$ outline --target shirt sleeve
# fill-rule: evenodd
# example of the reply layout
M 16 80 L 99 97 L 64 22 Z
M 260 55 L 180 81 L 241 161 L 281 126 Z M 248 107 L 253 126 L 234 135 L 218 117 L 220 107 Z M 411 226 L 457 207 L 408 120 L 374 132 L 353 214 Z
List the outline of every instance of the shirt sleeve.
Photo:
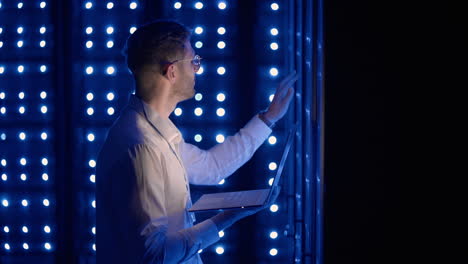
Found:
M 198 250 L 205 248 L 219 240 L 218 231 L 216 225 L 209 219 L 192 227 L 176 231 L 172 233 L 168 233 L 168 226 L 171 221 L 166 212 L 165 203 L 164 182 L 168 175 L 164 158 L 159 155 L 157 149 L 142 143 L 133 148 L 130 152 L 132 170 L 135 174 L 136 182 L 136 198 L 134 204 L 134 211 L 139 217 L 141 225 L 140 240 L 144 245 L 144 252 L 143 263 L 158 263 L 162 264 L 171 263 L 178 263 L 189 259 L 199 252 Z
M 215 146 L 208 150 L 203 150 L 189 143 L 182 142 L 180 146 L 180 151 L 183 162 L 186 168 L 189 181 L 192 184 L 215 185 L 232 174 L 246 162 L 251 158 L 254 153 L 261 145 L 271 133 L 272 131 L 256 114 L 239 132 L 232 136 L 227 137 L 224 142 Z

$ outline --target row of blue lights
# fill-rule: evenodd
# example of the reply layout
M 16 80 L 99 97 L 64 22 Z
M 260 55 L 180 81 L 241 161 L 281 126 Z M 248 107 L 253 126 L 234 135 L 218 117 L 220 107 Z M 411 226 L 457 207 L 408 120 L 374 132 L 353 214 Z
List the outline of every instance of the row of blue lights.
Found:
M 39 97 L 42 99 L 46 99 L 47 97 L 47 93 L 45 91 L 41 91 L 39 94 Z M 26 97 L 26 93 L 24 92 L 19 92 L 18 94 L 18 98 L 21 100 L 25 99 Z M 0 92 L 0 100 L 3 100 L 7 98 L 7 93 L 4 92 Z
M 50 251 L 54 248 L 52 248 L 52 244 L 49 242 L 44 242 L 46 243 L 42 244 L 42 247 L 48 251 Z M 3 247 L 5 250 L 6 251 L 10 251 L 14 248 L 13 247 L 10 243 L 4 243 Z M 29 250 L 30 248 L 30 247 L 28 243 L 24 243 L 20 246 L 25 250 Z
M 24 73 L 28 67 L 24 65 L 21 64 L 16 67 L 16 72 L 20 73 Z M 39 72 L 44 73 L 47 71 L 47 66 L 45 65 L 41 65 L 38 67 L 39 71 Z M 0 65 L 0 75 L 1 75 L 5 73 L 7 68 L 4 65 Z
M 23 181 L 27 181 L 28 177 L 27 174 L 23 173 L 20 175 L 20 179 Z M 1 176 L 1 180 L 5 182 L 8 180 L 8 175 L 5 173 L 4 172 Z M 42 180 L 45 182 L 47 182 L 49 178 L 49 177 L 47 173 L 43 173 L 42 176 Z
M 26 132 L 18 132 L 17 135 L 19 140 L 23 141 L 27 140 L 27 136 Z M 49 135 L 45 132 L 41 132 L 40 137 L 43 141 L 47 140 L 48 136 Z M 7 139 L 7 137 L 6 133 L 2 132 L 1 134 L 0 132 L 0 140 L 3 141 Z
M 23 207 L 28 207 L 30 204 L 30 202 L 26 199 L 22 199 L 20 203 Z M 42 201 L 42 205 L 45 207 L 49 207 L 50 205 L 50 201 L 46 198 L 45 197 Z M 2 206 L 4 207 L 8 207 L 10 206 L 10 202 L 6 199 L 2 199 Z
M 224 10 L 228 7 L 227 6 L 226 2 L 222 1 L 219 1 L 217 4 L 218 9 L 223 10 Z M 203 3 L 201 2 L 195 2 L 193 6 L 194 8 L 200 10 L 204 8 L 205 7 Z M 182 3 L 180 2 L 175 2 L 173 6 L 175 9 L 179 9 L 182 8 Z
M 132 10 L 133 10 L 137 9 L 138 5 L 139 4 L 135 1 L 132 1 L 128 4 L 128 8 Z M 84 3 L 84 8 L 87 9 L 92 9 L 94 5 L 94 2 L 90 1 L 88 1 Z M 115 4 L 113 2 L 109 2 L 106 4 L 106 8 L 109 9 L 110 9 L 114 8 Z
M 18 40 L 16 43 L 16 47 L 18 48 L 22 48 L 27 46 L 27 42 L 26 42 L 22 40 Z M 42 40 L 38 42 L 37 46 L 42 47 L 40 48 L 45 48 L 46 46 L 46 41 L 44 40 Z M 0 48 L 3 48 L 4 44 L 4 42 L 2 41 L 0 41 Z
M 19 159 L 19 164 L 23 166 L 26 166 L 28 162 L 26 158 L 23 157 Z M 0 160 L 0 164 L 2 167 L 6 167 L 8 163 L 6 159 L 2 159 Z M 41 163 L 43 166 L 47 166 L 48 164 L 48 160 L 47 158 L 43 158 L 41 159 Z
M 51 233 L 51 227 L 49 225 L 45 225 L 43 228 L 43 231 L 48 234 Z M 12 231 L 9 226 L 4 226 L 3 228 L 3 232 L 7 234 L 11 232 L 12 232 Z M 21 230 L 23 233 L 27 233 L 29 232 L 29 228 L 27 226 L 23 226 L 22 225 Z
M 46 105 L 40 105 L 39 108 L 40 113 L 45 114 L 48 112 L 48 109 Z M 22 114 L 26 114 L 26 107 L 24 106 L 19 106 L 17 110 L 19 114 L 24 115 Z M 0 113 L 2 116 L 7 114 L 7 108 L 5 107 L 0 107 Z
M 24 33 L 25 33 L 25 28 L 22 26 L 18 26 L 16 32 L 21 35 Z M 41 26 L 38 31 L 39 31 L 40 34 L 45 34 L 47 30 L 48 29 L 44 26 Z M 3 32 L 3 29 L 4 28 L 0 27 L 0 36 Z
M 115 28 L 112 26 L 107 26 L 104 32 L 108 35 L 113 35 L 111 34 L 115 33 Z M 92 35 L 94 32 L 94 28 L 91 26 L 87 26 L 84 31 L 86 34 L 87 35 Z M 136 28 L 135 26 L 131 26 L 129 29 L 129 31 L 132 35 L 136 30 Z
M 42 9 L 44 9 L 47 5 L 48 4 L 44 1 L 41 2 L 36 6 Z M 21 8 L 25 7 L 23 2 L 20 2 L 15 6 L 19 9 L 23 9 Z M 2 2 L 0 2 L 0 9 L 3 8 Z

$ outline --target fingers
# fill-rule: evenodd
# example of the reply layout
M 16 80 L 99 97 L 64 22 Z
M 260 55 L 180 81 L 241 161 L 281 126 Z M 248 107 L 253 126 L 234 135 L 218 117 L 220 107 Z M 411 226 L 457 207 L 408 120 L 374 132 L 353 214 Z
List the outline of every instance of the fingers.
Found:
M 295 71 L 294 72 L 288 75 L 279 85 L 276 93 L 282 97 L 284 96 L 288 88 L 294 84 L 298 79 L 298 76 Z
M 287 76 L 280 82 L 280 86 L 282 86 L 286 83 L 291 79 L 293 79 L 296 74 L 296 71 L 295 70 Z

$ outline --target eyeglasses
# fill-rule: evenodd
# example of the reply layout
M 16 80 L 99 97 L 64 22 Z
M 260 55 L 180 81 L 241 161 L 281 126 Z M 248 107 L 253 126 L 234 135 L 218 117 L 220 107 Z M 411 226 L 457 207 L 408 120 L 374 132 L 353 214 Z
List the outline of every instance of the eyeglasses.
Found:
M 198 55 L 195 55 L 193 59 L 185 59 L 177 60 L 170 62 L 169 62 L 166 64 L 165 65 L 163 72 L 165 74 L 167 70 L 168 67 L 172 64 L 177 63 L 175 62 L 186 61 L 190 61 L 193 66 L 195 70 L 197 73 L 201 66 L 201 62 L 202 58 Z

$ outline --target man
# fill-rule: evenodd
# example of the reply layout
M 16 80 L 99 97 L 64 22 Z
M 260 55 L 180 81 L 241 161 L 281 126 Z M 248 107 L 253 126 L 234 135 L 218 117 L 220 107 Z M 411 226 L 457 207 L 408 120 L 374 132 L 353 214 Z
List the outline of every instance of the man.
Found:
M 247 161 L 270 134 L 272 125 L 286 113 L 294 92 L 292 85 L 297 78 L 295 74 L 288 76 L 280 85 L 268 110 L 253 117 L 244 128 L 224 142 L 206 151 L 184 142 L 181 133 L 168 118 L 178 103 L 194 96 L 195 74 L 200 66 L 200 58 L 196 56 L 190 42 L 190 30 L 175 21 L 159 20 L 138 28 L 127 40 L 126 56 L 128 66 L 136 81 L 136 94 L 131 96 L 128 104 L 110 130 L 99 155 L 97 166 L 97 263 L 202 263 L 198 251 L 214 243 L 219 239 L 218 232 L 228 227 L 237 221 L 262 209 L 226 211 L 193 226 L 194 215 L 186 210 L 191 206 L 189 183 L 196 184 L 214 185 L 234 172 Z M 275 190 L 270 203 L 278 196 L 279 190 Z

